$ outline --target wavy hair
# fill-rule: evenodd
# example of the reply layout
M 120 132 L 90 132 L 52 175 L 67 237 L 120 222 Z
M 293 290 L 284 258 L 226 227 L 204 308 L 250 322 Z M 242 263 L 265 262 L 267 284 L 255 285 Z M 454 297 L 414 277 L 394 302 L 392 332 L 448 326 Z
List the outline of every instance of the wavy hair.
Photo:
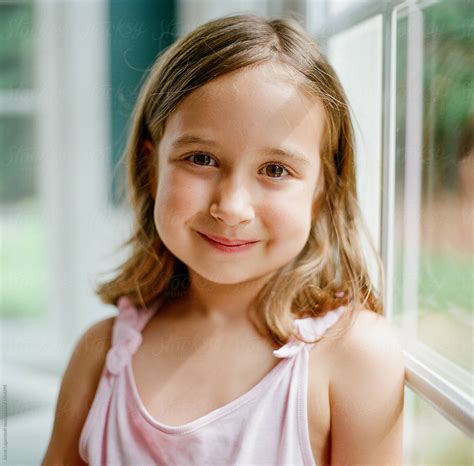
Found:
M 168 250 L 157 233 L 154 221 L 154 200 L 150 188 L 157 169 L 144 149 L 145 140 L 150 140 L 157 144 L 163 135 L 165 120 L 189 93 L 212 80 L 227 73 L 267 62 L 282 64 L 292 73 L 297 75 L 305 91 L 322 101 L 325 112 L 325 128 L 321 151 L 321 187 L 314 199 L 312 226 L 307 242 L 301 252 L 281 269 L 277 270 L 256 296 L 249 311 L 249 316 L 259 333 L 270 336 L 277 344 L 285 344 L 292 335 L 303 341 L 310 342 L 296 334 L 292 324 L 295 318 L 316 317 L 340 306 L 347 306 L 350 315 L 363 308 L 383 314 L 382 291 L 377 292 L 370 277 L 360 233 L 364 233 L 374 256 L 381 290 L 384 285 L 383 267 L 363 220 L 357 200 L 356 185 L 354 137 L 348 102 L 338 77 L 317 44 L 295 18 L 285 17 L 269 20 L 253 14 L 227 15 L 207 22 L 176 41 L 160 55 L 150 70 L 142 86 L 132 115 L 128 139 L 122 156 L 126 169 L 127 200 L 134 216 L 133 233 L 121 247 L 130 247 L 131 251 L 124 263 L 114 270 L 115 277 L 99 284 L 95 290 L 103 303 L 116 305 L 119 298 L 124 294 L 137 306 L 145 307 L 183 294 L 189 286 L 187 267 Z

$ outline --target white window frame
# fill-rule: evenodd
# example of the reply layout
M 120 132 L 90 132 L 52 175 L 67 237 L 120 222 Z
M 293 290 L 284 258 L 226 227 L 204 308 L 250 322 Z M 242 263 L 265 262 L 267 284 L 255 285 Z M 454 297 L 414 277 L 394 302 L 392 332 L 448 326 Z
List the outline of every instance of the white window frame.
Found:
M 1 112 L 11 112 L 20 105 L 18 111 L 34 113 L 36 120 L 36 141 L 38 193 L 42 219 L 45 229 L 47 260 L 45 264 L 47 308 L 41 319 L 17 323 L 10 323 L 2 342 L 6 362 L 12 366 L 39 369 L 61 376 L 75 343 L 87 327 L 98 320 L 116 314 L 103 305 L 93 291 L 93 286 L 99 278 L 98 273 L 111 269 L 119 263 L 112 250 L 127 238 L 130 213 L 121 206 L 115 206 L 108 200 L 112 174 L 110 169 L 109 84 L 108 12 L 106 0 L 90 2 L 65 2 L 61 0 L 38 0 L 33 3 L 34 13 L 34 89 L 30 92 L 0 92 Z
M 419 103 L 422 82 L 421 69 L 419 61 L 422 53 L 422 32 L 418 21 L 420 9 L 438 2 L 432 0 L 418 1 L 386 0 L 382 2 L 371 0 L 356 2 L 341 12 L 329 15 L 328 0 L 321 2 L 313 0 L 307 0 L 307 29 L 322 44 L 324 51 L 327 40 L 336 34 L 380 14 L 383 16 L 383 58 L 382 151 L 382 184 L 379 188 L 382 194 L 380 233 L 380 249 L 385 269 L 386 282 L 385 297 L 385 315 L 388 321 L 392 322 L 393 305 L 393 278 L 394 264 L 393 249 L 395 182 L 395 95 L 396 40 L 397 12 L 409 8 L 410 14 L 410 36 L 412 40 L 408 63 L 411 79 L 415 78 L 415 86 L 410 91 Z M 394 325 L 404 349 L 406 372 L 406 386 L 416 394 L 421 397 L 455 426 L 472 438 L 474 434 L 474 405 L 472 396 L 473 382 L 473 375 L 429 348 L 413 337 Z M 414 119 L 415 129 L 408 135 L 416 143 L 420 136 L 420 124 Z M 311 17 L 317 14 L 319 19 L 312 23 Z M 410 320 L 417 319 L 411 313 Z M 412 167 L 416 176 L 416 166 Z M 418 120 L 422 117 L 418 111 Z

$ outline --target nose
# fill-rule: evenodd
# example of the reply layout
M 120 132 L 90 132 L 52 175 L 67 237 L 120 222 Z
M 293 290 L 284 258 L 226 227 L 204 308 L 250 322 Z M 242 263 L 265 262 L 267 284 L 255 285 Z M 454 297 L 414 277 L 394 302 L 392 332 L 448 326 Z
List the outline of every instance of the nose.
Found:
M 210 207 L 210 214 L 214 217 L 230 226 L 234 226 L 242 223 L 251 221 L 255 216 L 251 195 L 240 180 L 236 179 L 231 180 L 224 179 L 218 188 Z

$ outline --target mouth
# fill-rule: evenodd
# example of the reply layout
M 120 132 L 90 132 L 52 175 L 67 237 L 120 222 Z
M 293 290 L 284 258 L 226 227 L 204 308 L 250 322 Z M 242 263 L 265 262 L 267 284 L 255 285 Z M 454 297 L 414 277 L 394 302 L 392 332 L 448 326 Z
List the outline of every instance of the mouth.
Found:
M 222 252 L 231 253 L 241 252 L 246 251 L 252 248 L 259 241 L 252 241 L 236 244 L 230 245 L 219 242 L 200 232 L 198 232 L 201 237 L 210 245 L 214 248 Z
M 243 245 L 257 242 L 259 240 L 241 240 L 237 239 L 233 240 L 218 236 L 214 235 L 212 235 L 202 232 L 198 231 L 201 235 L 206 237 L 214 242 L 227 246 L 231 247 L 236 246 L 241 246 Z

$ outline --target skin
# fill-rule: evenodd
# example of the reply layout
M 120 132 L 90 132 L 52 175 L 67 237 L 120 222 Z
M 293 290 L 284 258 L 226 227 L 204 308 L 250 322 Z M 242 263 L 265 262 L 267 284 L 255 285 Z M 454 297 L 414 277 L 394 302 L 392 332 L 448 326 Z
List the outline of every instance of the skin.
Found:
M 197 89 L 187 96 L 167 119 L 163 136 L 156 148 L 149 140 L 144 147 L 155 159 L 158 175 L 153 184 L 155 203 L 154 218 L 157 231 L 167 248 L 189 268 L 190 290 L 184 299 L 191 303 L 189 310 L 210 323 L 227 323 L 245 319 L 245 309 L 271 275 L 298 255 L 307 241 L 312 221 L 312 207 L 319 181 L 320 165 L 320 145 L 324 127 L 324 108 L 319 99 L 307 95 L 289 79 L 287 71 L 278 65 L 269 63 L 239 70 L 217 78 Z M 259 240 L 249 251 L 232 254 L 222 253 L 211 246 L 198 234 L 196 230 L 230 238 Z M 172 143 L 186 133 L 213 140 L 215 144 L 194 143 L 176 148 Z M 263 153 L 265 147 L 284 148 L 300 154 L 307 162 L 297 162 L 280 155 Z

